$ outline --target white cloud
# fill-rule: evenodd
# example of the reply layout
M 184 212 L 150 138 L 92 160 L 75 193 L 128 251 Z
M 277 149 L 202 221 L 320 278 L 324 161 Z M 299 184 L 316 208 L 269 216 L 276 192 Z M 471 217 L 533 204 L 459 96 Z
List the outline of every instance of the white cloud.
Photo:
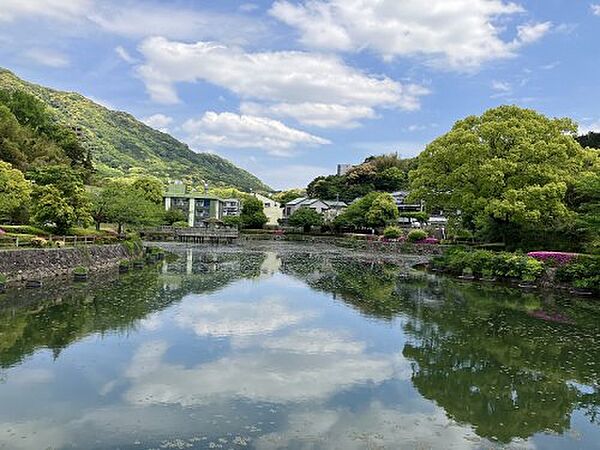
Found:
M 243 102 L 240 106 L 240 111 L 245 114 L 274 116 L 275 117 L 292 118 L 305 125 L 327 128 L 337 127 L 340 128 L 353 128 L 360 125 L 358 120 L 375 118 L 376 114 L 373 108 L 368 106 L 315 103 L 310 103 L 306 102 L 294 104 L 286 103 L 279 103 L 268 105 L 264 105 L 254 102 Z
M 422 57 L 431 62 L 455 69 L 476 68 L 486 61 L 513 56 L 518 48 L 539 38 L 549 29 L 550 23 L 520 26 L 517 31 L 517 39 L 505 40 L 501 35 L 504 31 L 505 18 L 524 12 L 522 7 L 514 3 L 501 0 L 430 0 L 426 2 L 421 0 L 310 0 L 298 5 L 285 0 L 277 0 L 270 11 L 271 15 L 299 31 L 301 42 L 307 47 L 343 51 L 357 51 L 368 49 L 388 59 L 398 56 Z
M 136 63 L 136 59 L 130 55 L 130 54 L 125 48 L 121 46 L 116 46 L 115 51 L 120 58 L 126 62 L 130 64 Z
M 591 7 L 592 13 L 597 16 L 600 16 L 600 4 L 592 4 Z
M 33 48 L 29 50 L 24 52 L 24 56 L 29 59 L 41 65 L 54 68 L 61 68 L 69 66 L 70 62 L 67 56 L 61 53 L 54 50 L 42 48 Z
M 301 312 L 294 311 L 278 298 L 266 298 L 253 302 L 240 302 L 216 300 L 207 300 L 184 304 L 181 311 L 176 320 L 177 324 L 182 328 L 191 329 L 199 336 L 215 336 L 219 337 L 230 336 L 245 336 L 259 334 L 268 334 L 300 322 L 313 314 L 305 311 Z
M 375 400 L 362 408 L 337 409 L 322 407 L 313 408 L 309 411 L 296 410 L 291 413 L 287 420 L 285 428 L 259 437 L 254 446 L 259 450 L 273 450 L 285 448 L 332 448 L 350 450 L 394 448 L 411 449 L 420 448 L 454 450 L 463 450 L 494 447 L 490 441 L 478 437 L 473 428 L 468 425 L 459 424 L 449 419 L 442 408 L 437 407 L 414 411 L 403 408 L 391 408 Z M 512 449 L 532 450 L 536 448 L 532 442 L 518 439 L 507 446 Z
M 419 108 L 419 97 L 428 93 L 427 89 L 414 84 L 402 84 L 389 78 L 369 75 L 351 67 L 335 56 L 294 51 L 248 53 L 239 48 L 207 42 L 191 44 L 170 41 L 160 37 L 144 40 L 139 49 L 146 59 L 144 64 L 139 67 L 138 72 L 152 98 L 156 101 L 164 103 L 174 103 L 178 101 L 175 84 L 185 82 L 205 81 L 233 92 L 245 100 L 259 100 L 266 103 L 266 110 L 272 107 L 280 114 L 296 117 L 304 123 L 325 125 L 324 109 L 344 116 L 340 122 L 344 125 L 352 122 L 352 117 L 368 117 L 372 113 L 365 108 L 381 107 L 413 110 Z
M 23 18 L 40 17 L 46 17 L 54 20 L 69 21 L 76 20 L 85 14 L 93 5 L 93 0 L 2 0 L 0 10 L 0 21 L 11 21 Z
M 228 112 L 220 113 L 208 111 L 199 120 L 190 119 L 181 127 L 188 135 L 188 142 L 194 147 L 200 150 L 204 147 L 239 148 L 262 149 L 273 155 L 280 156 L 288 156 L 299 147 L 311 147 L 328 144 L 328 140 L 310 134 L 287 126 L 277 120 L 261 117 L 237 114 Z
M 531 24 L 523 25 L 518 27 L 518 39 L 521 43 L 526 44 L 532 43 L 538 41 L 545 35 L 549 32 L 552 26 L 551 22 L 542 22 L 544 23 Z
M 243 397 L 251 400 L 278 403 L 299 402 L 325 399 L 339 391 L 357 384 L 372 383 L 377 384 L 394 377 L 397 363 L 396 357 L 386 355 L 375 355 L 362 351 L 365 345 L 359 342 L 346 341 L 346 347 L 339 346 L 333 353 L 325 345 L 320 348 L 312 343 L 308 345 L 300 340 L 287 343 L 294 346 L 293 351 L 287 351 L 284 345 L 276 349 L 259 348 L 255 351 L 247 351 L 231 354 L 221 359 L 191 367 L 166 362 L 163 358 L 169 347 L 163 342 L 148 343 L 141 346 L 132 361 L 126 374 L 131 380 L 131 387 L 125 394 L 126 399 L 133 405 L 176 404 L 184 406 L 202 405 L 221 397 Z
M 249 36 L 259 36 L 265 32 L 265 27 L 259 22 L 234 14 L 223 14 L 169 6 L 162 6 L 155 4 L 142 4 L 129 1 L 122 2 L 97 2 L 95 7 L 87 14 L 88 19 L 104 30 L 111 33 L 134 38 L 141 38 L 151 36 L 161 36 L 173 39 L 216 39 L 223 42 L 238 43 L 246 43 Z
M 142 122 L 151 127 L 163 132 L 168 132 L 168 128 L 173 121 L 173 118 L 170 117 L 163 114 L 158 113 L 142 119 Z
M 512 87 L 510 83 L 506 82 L 498 81 L 494 80 L 492 83 L 492 89 L 499 92 L 503 93 L 507 93 L 512 91 Z

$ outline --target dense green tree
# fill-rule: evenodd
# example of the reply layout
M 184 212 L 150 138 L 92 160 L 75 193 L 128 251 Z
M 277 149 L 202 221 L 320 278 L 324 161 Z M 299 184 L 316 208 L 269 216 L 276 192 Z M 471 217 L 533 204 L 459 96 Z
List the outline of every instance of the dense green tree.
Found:
M 105 213 L 106 220 L 117 224 L 118 228 L 118 233 L 122 233 L 124 225 L 141 226 L 158 225 L 164 217 L 164 213 L 161 206 L 149 199 L 145 190 L 126 179 L 116 179 L 109 182 L 102 191 L 101 198 L 105 198 L 106 215 Z
M 90 214 L 90 199 L 85 190 L 81 173 L 66 165 L 54 165 L 32 170 L 26 175 L 35 182 L 33 193 L 32 212 L 34 221 L 41 225 L 54 224 L 60 234 L 65 234 L 72 225 L 77 224 L 86 225 L 92 222 L 92 218 Z
M 533 111 L 511 106 L 503 106 L 488 111 L 479 117 L 472 116 L 456 123 L 450 132 L 432 142 L 418 158 L 418 168 L 411 172 L 411 196 L 415 199 L 423 199 L 429 208 L 443 209 L 447 214 L 459 220 L 463 226 L 472 231 L 487 232 L 500 230 L 504 241 L 517 240 L 524 231 L 566 227 L 573 223 L 574 216 L 565 204 L 567 191 L 577 177 L 592 162 L 574 138 L 576 126 L 570 119 L 550 119 Z
M 165 212 L 163 218 L 164 222 L 168 225 L 172 225 L 177 222 L 187 222 L 188 217 L 184 212 L 178 209 L 173 208 Z
M 246 200 L 242 206 L 241 219 L 242 226 L 245 228 L 256 229 L 262 228 L 268 221 L 268 219 L 263 210 L 263 203 L 256 198 L 253 197 Z
M 334 175 L 317 177 L 307 186 L 307 194 L 311 197 L 326 200 L 334 200 L 339 199 L 346 202 L 350 202 L 371 192 L 375 191 L 392 192 L 407 189 L 408 185 L 408 172 L 416 167 L 415 159 L 403 159 L 394 154 L 369 157 L 361 164 L 350 169 L 347 174 L 342 176 Z
M 18 211 L 25 209 L 28 205 L 32 188 L 30 182 L 26 180 L 22 172 L 13 168 L 11 164 L 0 161 L 0 220 L 8 220 L 12 221 Z
M 302 227 L 305 233 L 310 233 L 312 226 L 321 226 L 323 223 L 323 216 L 314 210 L 306 207 L 301 207 L 294 212 L 289 218 L 289 225 L 297 227 Z
M 46 185 L 44 186 L 35 186 L 33 191 L 32 216 L 34 222 L 42 226 L 49 225 L 53 225 L 58 234 L 66 234 L 71 226 L 76 222 L 77 218 L 74 207 L 69 203 L 63 192 L 54 185 Z
M 163 196 L 165 189 L 164 183 L 159 179 L 153 176 L 145 175 L 141 175 L 134 178 L 131 184 L 132 188 L 143 193 L 144 198 L 156 204 L 162 204 L 163 200 Z
M 398 217 L 398 209 L 392 196 L 388 193 L 372 192 L 351 204 L 343 213 L 334 220 L 334 224 L 339 228 L 349 227 L 358 228 L 379 228 L 395 222 Z

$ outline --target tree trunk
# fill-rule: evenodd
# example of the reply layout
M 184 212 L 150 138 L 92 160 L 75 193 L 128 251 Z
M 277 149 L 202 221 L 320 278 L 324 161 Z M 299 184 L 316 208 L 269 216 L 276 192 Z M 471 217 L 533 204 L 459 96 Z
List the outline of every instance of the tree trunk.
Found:
M 118 223 L 118 233 L 119 235 L 122 234 L 123 223 L 122 225 L 122 223 Z
M 101 224 L 102 223 L 98 221 L 97 220 L 96 225 L 95 227 L 96 231 L 100 231 Z

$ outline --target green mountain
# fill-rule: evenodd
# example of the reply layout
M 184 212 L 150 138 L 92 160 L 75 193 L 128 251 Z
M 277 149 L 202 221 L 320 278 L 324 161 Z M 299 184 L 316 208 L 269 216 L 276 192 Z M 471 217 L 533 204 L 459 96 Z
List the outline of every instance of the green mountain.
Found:
M 110 110 L 76 93 L 58 91 L 21 80 L 10 71 L 0 68 L 0 89 L 12 89 L 21 90 L 35 96 L 45 103 L 58 121 L 76 130 L 86 147 L 90 149 L 94 160 L 94 165 L 100 176 L 117 176 L 132 173 L 145 173 L 155 175 L 162 179 L 174 179 L 187 180 L 198 185 L 203 181 L 222 186 L 229 185 L 246 191 L 250 190 L 267 191 L 272 190 L 255 176 L 220 157 L 212 154 L 193 152 L 189 147 L 170 136 L 145 125 L 128 113 Z

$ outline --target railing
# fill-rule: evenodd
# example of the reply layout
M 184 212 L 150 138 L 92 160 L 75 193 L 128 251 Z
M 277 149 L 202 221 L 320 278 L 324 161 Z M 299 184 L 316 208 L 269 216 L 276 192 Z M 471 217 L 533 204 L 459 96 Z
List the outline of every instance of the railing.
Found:
M 94 245 L 99 238 L 96 236 L 50 236 L 25 240 L 21 238 L 9 236 L 0 238 L 0 248 L 21 248 L 25 247 L 32 248 L 37 248 L 61 246 L 66 247 L 84 245 Z

